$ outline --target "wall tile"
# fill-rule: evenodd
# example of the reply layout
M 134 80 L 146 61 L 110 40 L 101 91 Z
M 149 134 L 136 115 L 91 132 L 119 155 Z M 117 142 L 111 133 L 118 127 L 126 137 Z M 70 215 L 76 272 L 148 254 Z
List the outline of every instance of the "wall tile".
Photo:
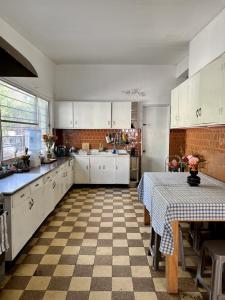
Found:
M 225 182 L 225 126 L 218 127 L 211 127 L 183 129 L 174 129 L 170 131 L 170 155 L 180 154 L 180 148 L 184 149 L 185 154 L 198 153 L 203 156 L 206 160 L 204 167 L 201 171 L 213 177 Z

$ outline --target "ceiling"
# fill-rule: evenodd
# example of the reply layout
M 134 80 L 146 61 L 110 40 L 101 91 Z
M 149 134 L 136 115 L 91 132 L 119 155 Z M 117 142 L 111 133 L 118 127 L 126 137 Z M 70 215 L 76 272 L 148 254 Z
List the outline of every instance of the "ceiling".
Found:
M 225 0 L 37 0 L 0 0 L 0 17 L 12 26 L 57 64 L 177 64 L 188 54 L 188 43 L 193 36 L 220 12 L 225 6 Z

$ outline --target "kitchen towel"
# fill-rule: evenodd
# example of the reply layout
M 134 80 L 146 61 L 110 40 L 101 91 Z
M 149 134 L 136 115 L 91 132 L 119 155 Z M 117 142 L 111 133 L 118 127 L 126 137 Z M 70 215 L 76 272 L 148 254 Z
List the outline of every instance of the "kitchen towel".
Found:
M 7 213 L 5 210 L 0 217 L 0 255 L 4 252 L 8 250 L 9 248 L 8 238 L 7 221 Z

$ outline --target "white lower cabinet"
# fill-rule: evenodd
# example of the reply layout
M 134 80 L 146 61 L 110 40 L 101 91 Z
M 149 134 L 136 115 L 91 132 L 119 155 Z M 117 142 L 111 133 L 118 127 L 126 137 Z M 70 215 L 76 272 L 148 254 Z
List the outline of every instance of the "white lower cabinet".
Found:
M 92 156 L 94 157 L 90 157 L 90 183 L 95 184 L 110 184 L 114 183 L 114 179 L 115 161 L 114 157 L 104 157 Z
M 44 195 L 43 200 L 44 198 L 43 205 L 43 209 L 44 217 L 45 219 L 54 208 L 55 207 L 54 203 L 54 199 L 53 180 L 53 175 L 50 173 L 45 176 L 44 176 L 43 180 L 43 184 L 44 188 L 43 187 Z
M 75 156 L 74 176 L 74 180 L 75 184 L 129 184 L 130 178 L 130 159 L 129 155 L 119 156 L 107 156 L 102 155 L 96 156 Z
M 75 157 L 74 174 L 74 182 L 77 184 L 85 184 L 89 183 L 89 157 L 81 156 L 77 156 Z
M 14 259 L 19 252 L 31 237 L 34 231 L 33 224 L 34 215 L 35 215 L 33 211 L 34 207 L 31 200 L 29 188 L 25 188 L 18 192 L 12 196 L 11 209 L 11 247 L 10 251 L 11 251 L 10 260 Z M 6 258 L 7 260 L 7 255 Z
M 6 254 L 6 261 L 12 261 L 17 255 L 44 220 L 54 209 L 54 208 L 66 193 L 73 183 L 73 160 L 69 160 L 59 167 L 45 175 L 9 197 L 5 197 L 5 206 L 9 213 L 8 223 L 9 233 L 9 239 L 10 247 Z
M 129 184 L 130 180 L 130 157 L 128 156 L 117 156 L 115 160 L 115 184 Z
M 44 212 L 43 210 L 43 206 L 45 203 L 45 195 L 43 185 L 43 181 L 40 179 L 30 185 L 30 193 L 32 210 L 36 211 L 35 212 L 33 220 L 33 226 L 35 231 L 43 221 L 45 218 Z

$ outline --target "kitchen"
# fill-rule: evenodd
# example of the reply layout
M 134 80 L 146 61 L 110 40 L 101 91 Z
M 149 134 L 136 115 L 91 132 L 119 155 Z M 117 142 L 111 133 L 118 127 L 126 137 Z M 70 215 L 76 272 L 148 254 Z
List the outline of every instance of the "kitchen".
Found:
M 225 84 L 225 44 L 224 40 L 225 2 L 205 0 L 195 1 L 140 1 L 78 1 L 65 3 L 48 1 L 43 6 L 40 2 L 22 0 L 19 4 L 12 0 L 2 1 L 0 3 L 0 44 L 1 168 L 0 190 L 1 196 L 1 284 L 0 299 L 117 299 L 217 299 L 219 286 L 206 287 L 199 272 L 195 285 L 196 270 L 201 256 L 199 243 L 204 246 L 193 234 L 202 235 L 202 228 L 197 229 L 196 222 L 203 222 L 207 238 L 214 232 L 208 221 L 224 221 L 225 145 Z M 181 195 L 188 198 L 183 219 L 179 216 L 165 215 L 176 201 L 182 202 Z M 199 212 L 197 208 L 193 217 L 188 209 L 189 202 L 195 207 L 205 203 Z M 188 173 L 182 171 L 194 170 L 195 165 L 200 172 L 187 180 Z M 183 221 L 188 227 L 188 232 L 182 232 Z M 164 212 L 157 203 L 163 203 Z M 191 170 L 191 160 L 196 162 Z M 166 256 L 165 261 L 161 256 L 160 251 Z M 218 278 L 219 271 L 211 277 Z M 223 237 L 216 235 L 223 243 Z

